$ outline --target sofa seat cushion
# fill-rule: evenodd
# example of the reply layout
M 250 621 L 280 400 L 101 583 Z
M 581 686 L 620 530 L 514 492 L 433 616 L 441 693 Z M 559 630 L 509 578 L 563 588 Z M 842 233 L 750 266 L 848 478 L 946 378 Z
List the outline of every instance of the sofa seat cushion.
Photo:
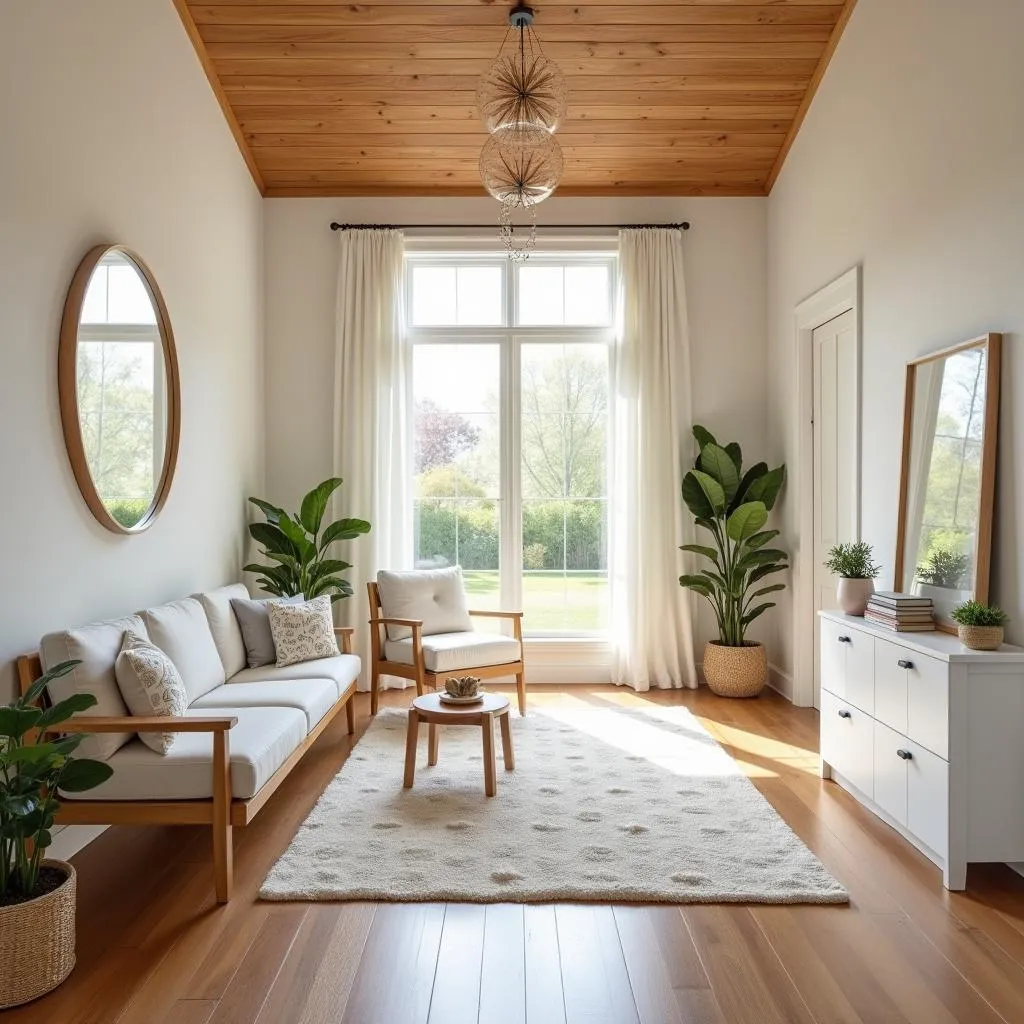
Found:
M 256 682 L 271 682 L 310 679 L 331 679 L 337 688 L 337 698 L 341 697 L 353 682 L 358 678 L 361 668 L 361 662 L 358 656 L 347 654 L 341 654 L 334 657 L 314 660 L 283 667 L 272 665 L 243 670 L 229 679 L 227 685 Z
M 55 703 L 77 694 L 88 693 L 96 697 L 97 703 L 81 714 L 88 716 L 121 717 L 129 713 L 116 681 L 114 667 L 126 632 L 132 632 L 144 638 L 148 636 L 145 625 L 139 616 L 129 616 L 124 618 L 99 622 L 76 628 L 48 634 L 41 639 L 40 652 L 43 667 L 47 672 L 63 661 L 80 660 L 80 664 L 67 674 L 51 682 L 48 687 L 49 698 Z M 87 735 L 78 748 L 77 755 L 84 758 L 107 759 L 134 737 L 134 732 Z
M 192 595 L 200 602 L 206 614 L 211 633 L 223 666 L 225 677 L 230 677 L 246 666 L 246 650 L 238 620 L 231 606 L 231 598 L 248 600 L 249 596 L 248 591 L 244 584 L 239 583 Z
M 114 775 L 101 785 L 83 793 L 61 793 L 64 800 L 172 800 L 209 799 L 212 795 L 212 733 L 179 733 L 167 755 L 158 754 L 137 740 L 130 742 L 108 759 Z M 258 708 L 237 706 L 229 708 L 188 708 L 185 717 L 204 717 L 220 714 L 234 716 L 239 721 L 229 733 L 230 772 L 233 798 L 247 799 L 255 795 L 307 736 L 306 717 L 299 709 L 278 707 Z
M 203 606 L 194 598 L 186 598 L 140 612 L 150 639 L 167 654 L 178 670 L 185 685 L 190 703 L 203 694 L 224 683 L 226 676 Z
M 312 730 L 338 701 L 337 687 L 333 680 L 325 678 L 282 681 L 271 681 L 227 684 L 213 690 L 199 698 L 190 706 L 194 709 L 217 709 L 225 707 L 281 707 L 298 709 L 305 714 L 307 722 L 307 732 Z
M 440 634 L 422 638 L 424 668 L 433 673 L 450 672 L 510 663 L 520 661 L 521 650 L 519 641 L 505 635 L 480 632 L 460 632 Z M 385 641 L 385 657 L 389 660 L 412 665 L 413 661 L 412 640 Z
M 423 636 L 473 630 L 473 625 L 467 609 L 461 567 L 453 567 L 434 570 L 380 571 L 377 575 L 378 592 L 384 617 L 421 620 Z M 411 627 L 388 624 L 387 635 L 390 640 L 399 640 L 411 637 Z

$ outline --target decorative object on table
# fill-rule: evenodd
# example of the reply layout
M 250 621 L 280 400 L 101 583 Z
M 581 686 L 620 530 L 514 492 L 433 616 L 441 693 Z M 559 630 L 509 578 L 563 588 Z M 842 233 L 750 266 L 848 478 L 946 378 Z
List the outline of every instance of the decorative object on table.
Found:
M 250 497 L 249 501 L 264 513 L 267 521 L 249 524 L 250 536 L 265 549 L 261 552 L 275 564 L 247 564 L 244 571 L 257 574 L 260 587 L 264 592 L 283 597 L 302 595 L 308 600 L 328 594 L 333 602 L 352 595 L 352 586 L 339 574 L 352 567 L 350 563 L 329 557 L 329 550 L 335 542 L 354 539 L 371 531 L 370 522 L 346 517 L 323 526 L 323 519 L 332 495 L 344 482 L 339 478 L 331 478 L 319 484 L 302 499 L 299 513 L 290 515 L 282 509 L 261 499 Z
M 897 632 L 920 632 L 935 631 L 935 625 L 932 602 L 930 598 L 894 592 L 881 592 L 872 594 L 863 617 L 867 620 Z
M 464 676 L 462 677 L 450 677 L 446 679 L 444 684 L 445 692 L 449 697 L 460 698 L 471 698 L 477 696 L 481 680 L 474 676 Z
M 703 670 L 709 688 L 719 696 L 746 697 L 758 695 L 767 681 L 767 657 L 762 643 L 745 639 L 750 624 L 775 604 L 771 602 L 755 603 L 757 599 L 785 588 L 782 583 L 757 586 L 769 576 L 788 569 L 787 552 L 767 546 L 780 531 L 762 529 L 785 481 L 785 465 L 772 470 L 762 461 L 743 473 L 741 447 L 734 442 L 721 447 L 710 432 L 698 425 L 692 429 L 701 451 L 694 468 L 684 476 L 682 496 L 697 524 L 712 535 L 715 545 L 687 544 L 680 548 L 710 560 L 714 568 L 678 578 L 680 585 L 705 597 L 714 609 L 720 639 L 705 644 Z
M 869 599 L 874 592 L 874 581 L 880 573 L 880 566 L 874 563 L 872 545 L 859 541 L 851 543 L 843 543 L 833 546 L 829 551 L 824 566 L 832 574 L 838 577 L 837 590 L 837 601 L 844 614 L 864 616 Z
M 990 651 L 998 650 L 1004 639 L 1004 630 L 1009 618 L 1003 610 L 996 606 L 988 605 L 975 601 L 967 601 L 953 608 L 952 617 L 958 627 L 958 635 L 962 644 L 972 650 Z
M 62 983 L 75 965 L 76 874 L 71 864 L 43 858 L 52 841 L 52 831 L 61 791 L 83 792 L 109 779 L 112 769 L 103 762 L 71 756 L 84 738 L 82 733 L 49 740 L 38 731 L 54 727 L 97 703 L 92 694 L 78 694 L 47 708 L 37 706 L 49 682 L 70 672 L 80 662 L 67 660 L 39 678 L 18 701 L 0 708 L 0 1008 L 12 1007 L 40 997 Z
M 984 603 L 988 598 L 996 476 L 1002 335 L 991 333 L 918 359 L 907 364 L 904 415 L 903 448 L 894 589 L 932 599 L 938 628 L 949 633 L 957 632 L 951 609 L 969 599 Z
M 477 92 L 478 113 L 490 136 L 480 153 L 479 172 L 486 191 L 501 203 L 499 236 L 512 260 L 526 260 L 536 245 L 536 205 L 551 195 L 557 187 L 564 167 L 561 149 L 554 135 L 566 113 L 565 79 L 557 65 L 545 56 L 533 27 L 534 9 L 518 3 L 509 14 L 509 26 L 494 64 L 480 80 Z M 514 236 L 513 214 L 518 211 L 526 212 L 531 220 L 527 238 L 521 244 Z

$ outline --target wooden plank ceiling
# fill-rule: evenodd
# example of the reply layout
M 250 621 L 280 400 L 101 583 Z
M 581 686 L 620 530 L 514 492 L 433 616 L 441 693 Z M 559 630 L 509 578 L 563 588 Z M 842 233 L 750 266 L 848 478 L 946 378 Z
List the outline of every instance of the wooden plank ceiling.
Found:
M 487 0 L 174 0 L 257 184 L 266 196 L 423 195 L 481 195 L 476 161 L 486 136 L 475 111 L 475 85 L 502 45 L 511 4 Z M 765 195 L 770 189 L 856 0 L 681 0 L 535 0 L 536 30 L 546 54 L 559 63 L 567 78 L 570 112 L 558 135 L 566 160 L 559 195 Z

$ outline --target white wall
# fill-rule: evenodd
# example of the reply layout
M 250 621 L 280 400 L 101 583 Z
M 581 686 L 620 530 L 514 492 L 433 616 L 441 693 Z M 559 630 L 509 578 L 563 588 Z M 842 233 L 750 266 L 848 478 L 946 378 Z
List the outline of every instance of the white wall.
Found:
M 267 424 L 267 494 L 271 500 L 291 506 L 316 482 L 331 474 L 334 353 L 334 315 L 338 236 L 329 230 L 330 222 L 496 225 L 497 204 L 488 199 L 272 199 L 265 203 Z M 541 206 L 542 222 L 580 225 L 689 220 L 693 224 L 685 239 L 695 419 L 729 439 L 738 440 L 752 457 L 764 455 L 767 408 L 766 329 L 765 200 L 757 199 L 554 199 Z M 706 637 L 710 624 L 702 618 L 700 633 Z
M 1024 498 L 1024 360 L 1018 351 L 1024 319 L 1024 66 L 1019 51 L 1024 32 L 1024 4 L 1011 0 L 860 0 L 769 202 L 768 229 L 772 453 L 792 459 L 795 435 L 793 317 L 794 305 L 859 261 L 863 264 L 863 388 L 862 533 L 884 565 L 882 583 L 890 585 L 895 551 L 904 365 L 908 359 L 988 331 L 1005 331 L 997 516 L 993 550 L 993 597 L 1013 616 L 1009 639 L 1024 642 L 1024 594 L 1020 584 L 1024 540 L 1015 513 Z M 792 665 L 792 617 L 779 617 L 779 662 Z M 786 505 L 791 548 L 811 542 L 794 534 L 795 507 Z
M 35 0 L 0 5 L 0 461 L 3 584 L 0 600 L 0 703 L 14 691 L 13 656 L 33 648 L 44 631 L 136 609 L 238 577 L 245 520 L 245 493 L 262 486 L 262 205 L 170 0 Z M 58 410 L 56 367 L 58 332 L 65 295 L 76 265 L 90 247 L 104 240 L 126 243 L 148 262 L 166 299 L 177 343 L 183 404 L 180 457 L 168 503 L 152 528 L 138 537 L 115 536 L 96 523 L 79 494 L 66 455 Z

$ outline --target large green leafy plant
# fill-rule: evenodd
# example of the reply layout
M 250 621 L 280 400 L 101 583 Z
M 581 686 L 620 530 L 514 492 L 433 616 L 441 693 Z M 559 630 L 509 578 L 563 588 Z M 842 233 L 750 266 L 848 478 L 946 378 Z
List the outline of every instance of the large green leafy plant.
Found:
M 307 599 L 329 594 L 333 602 L 352 595 L 352 586 L 339 574 L 352 567 L 350 563 L 329 556 L 329 549 L 335 542 L 353 539 L 370 531 L 370 523 L 362 519 L 346 518 L 322 525 L 331 494 L 342 484 L 341 478 L 331 478 L 318 485 L 303 498 L 299 512 L 291 514 L 261 499 L 251 497 L 249 501 L 264 513 L 267 522 L 250 523 L 249 532 L 253 539 L 263 546 L 263 554 L 275 564 L 248 564 L 244 569 L 259 576 L 258 583 L 265 592 L 279 596 L 305 595 Z
M 80 792 L 94 788 L 112 775 L 112 769 L 104 762 L 71 756 L 86 734 L 74 734 L 48 740 L 45 730 L 50 729 L 95 704 L 97 699 L 91 694 L 77 694 L 48 708 L 36 705 L 48 683 L 70 671 L 80 662 L 67 660 L 42 676 L 14 703 L 0 708 L 0 904 L 32 899 L 36 889 L 44 852 L 52 843 L 52 828 L 59 805 L 57 791 Z
M 715 545 L 686 544 L 680 549 L 697 554 L 711 563 L 711 568 L 703 568 L 699 574 L 679 576 L 679 584 L 706 597 L 715 611 L 722 646 L 744 646 L 746 627 L 775 604 L 771 602 L 756 603 L 759 598 L 786 588 L 781 582 L 757 586 L 768 577 L 788 568 L 786 551 L 767 546 L 778 534 L 779 530 L 763 530 L 785 480 L 785 465 L 771 470 L 761 461 L 743 473 L 741 447 L 734 442 L 721 446 L 705 427 L 693 426 L 693 433 L 701 449 L 694 468 L 684 475 L 682 497 L 698 525 L 711 534 Z

